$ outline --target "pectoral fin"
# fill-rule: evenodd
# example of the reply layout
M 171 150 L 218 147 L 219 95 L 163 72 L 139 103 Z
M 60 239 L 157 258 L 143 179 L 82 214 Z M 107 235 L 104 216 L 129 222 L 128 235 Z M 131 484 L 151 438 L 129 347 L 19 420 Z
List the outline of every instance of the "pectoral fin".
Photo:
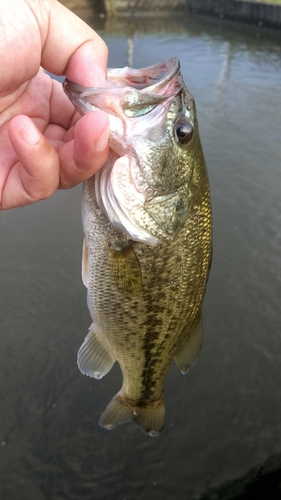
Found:
M 141 268 L 136 254 L 135 253 L 132 245 L 131 245 L 119 251 L 109 247 L 109 256 L 112 282 L 116 285 L 119 290 L 125 297 L 138 296 L 142 293 L 142 283 Z
M 188 197 L 183 189 L 173 193 L 162 196 L 158 196 L 144 203 L 144 209 L 160 227 L 169 238 L 174 238 L 183 227 L 186 221 L 188 210 Z
M 200 313 L 192 331 L 186 342 L 183 345 L 175 356 L 174 358 L 180 370 L 183 374 L 187 373 L 187 372 L 192 365 L 197 359 L 200 353 L 202 342 L 202 317 Z
M 116 359 L 106 342 L 99 333 L 95 329 L 93 324 L 90 330 L 78 352 L 77 361 L 80 371 L 84 374 L 99 379 L 108 373 L 112 367 Z

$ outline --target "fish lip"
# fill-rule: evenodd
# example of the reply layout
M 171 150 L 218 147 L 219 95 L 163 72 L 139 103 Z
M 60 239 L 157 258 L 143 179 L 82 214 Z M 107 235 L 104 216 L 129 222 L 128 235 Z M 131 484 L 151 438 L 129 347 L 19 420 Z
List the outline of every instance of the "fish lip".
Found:
M 174 78 L 174 77 L 180 70 L 180 62 L 177 57 L 172 57 L 161 63 L 142 69 L 149 74 L 156 67 L 160 74 L 166 69 L 166 73 L 164 74 L 163 78 L 160 79 L 158 83 L 149 86 L 149 92 L 153 93 L 158 91 L 165 85 Z
M 128 76 L 121 77 L 117 70 L 113 69 L 108 69 L 108 81 L 112 86 L 102 88 L 94 87 L 84 87 L 76 83 L 71 81 L 66 78 L 63 83 L 63 90 L 73 103 L 73 96 L 78 108 L 77 99 L 87 103 L 91 102 L 94 110 L 99 108 L 88 98 L 107 93 L 113 93 L 119 95 L 125 92 L 130 92 L 134 89 L 139 92 L 151 95 L 155 101 L 162 102 L 174 96 L 179 95 L 183 88 L 183 83 L 181 77 L 174 85 L 178 88 L 174 91 L 159 95 L 160 91 L 165 88 L 174 77 L 178 74 L 180 75 L 180 63 L 177 57 L 171 57 L 165 61 L 139 70 L 133 68 L 124 68 L 125 72 Z M 165 72 L 162 78 L 155 83 L 146 85 L 135 83 L 128 78 L 131 76 L 132 80 L 139 71 L 144 74 L 148 75 L 147 78 L 156 80 L 161 73 Z M 114 88 L 113 82 L 118 79 L 118 83 L 123 82 L 123 85 Z

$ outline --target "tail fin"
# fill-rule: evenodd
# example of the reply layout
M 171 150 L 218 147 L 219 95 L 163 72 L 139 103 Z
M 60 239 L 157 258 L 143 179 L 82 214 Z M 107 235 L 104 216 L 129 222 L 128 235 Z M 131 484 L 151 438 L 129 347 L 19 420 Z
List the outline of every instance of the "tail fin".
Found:
M 165 409 L 164 396 L 159 400 L 150 402 L 145 406 L 132 405 L 122 394 L 122 390 L 114 396 L 101 416 L 99 421 L 99 425 L 104 428 L 110 430 L 119 425 L 129 421 L 135 422 L 140 428 L 151 436 L 157 436 L 164 426 Z

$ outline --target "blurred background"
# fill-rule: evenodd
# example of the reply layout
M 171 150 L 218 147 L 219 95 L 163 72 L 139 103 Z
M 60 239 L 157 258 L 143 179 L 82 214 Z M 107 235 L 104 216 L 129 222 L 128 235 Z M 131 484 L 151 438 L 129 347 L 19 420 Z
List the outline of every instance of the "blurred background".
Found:
M 91 324 L 86 302 L 86 291 L 81 282 L 80 271 L 82 236 L 80 209 L 81 187 L 56 193 L 51 199 L 0 214 L 0 340 L 0 497 L 4 500 L 147 500 L 207 500 L 222 499 L 281 498 L 281 256 L 281 201 L 280 190 L 281 168 L 281 43 L 278 4 L 246 11 L 238 0 L 202 2 L 168 1 L 71 0 L 63 2 L 100 34 L 109 47 L 109 67 L 146 67 L 176 55 L 179 59 L 186 85 L 196 100 L 200 132 L 210 177 L 214 223 L 214 260 L 204 305 L 204 337 L 202 354 L 187 376 L 182 376 L 173 361 L 166 379 L 166 425 L 160 436 L 152 440 L 131 423 L 109 432 L 98 427 L 99 416 L 123 382 L 117 363 L 108 375 L 99 381 L 83 376 L 76 367 L 76 354 Z

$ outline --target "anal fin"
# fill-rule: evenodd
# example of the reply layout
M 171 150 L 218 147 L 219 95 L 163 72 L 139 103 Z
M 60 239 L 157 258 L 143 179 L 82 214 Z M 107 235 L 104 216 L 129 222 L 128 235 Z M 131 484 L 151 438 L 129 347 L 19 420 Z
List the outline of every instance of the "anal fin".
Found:
M 185 374 L 194 363 L 197 359 L 199 355 L 201 350 L 202 340 L 202 317 L 200 313 L 189 336 L 187 340 L 181 347 L 177 354 L 174 357 L 175 360 L 181 372 Z
M 123 395 L 122 390 L 114 396 L 101 416 L 99 421 L 99 425 L 104 428 L 110 430 L 119 425 L 132 420 L 137 425 L 145 432 L 154 437 L 157 436 L 164 426 L 165 408 L 164 397 L 156 401 L 149 402 L 146 405 L 134 404 L 126 399 Z
M 94 325 L 92 325 L 89 332 L 80 348 L 78 352 L 77 359 L 78 367 L 83 374 L 99 379 L 108 373 L 112 367 L 116 359 L 106 342 L 99 333 L 95 329 Z

